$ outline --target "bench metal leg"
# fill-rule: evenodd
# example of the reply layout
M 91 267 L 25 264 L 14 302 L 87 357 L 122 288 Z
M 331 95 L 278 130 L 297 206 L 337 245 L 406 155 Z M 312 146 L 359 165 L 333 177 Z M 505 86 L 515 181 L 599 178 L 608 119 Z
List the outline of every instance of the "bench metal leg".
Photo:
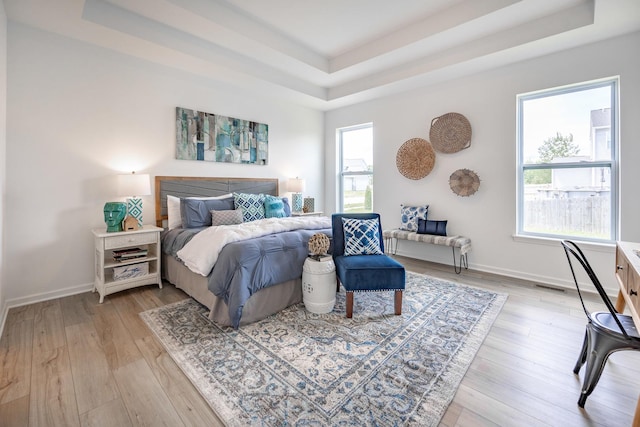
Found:
M 453 260 L 454 270 L 456 274 L 460 274 L 462 269 L 468 269 L 468 264 L 467 253 L 460 253 L 459 258 L 459 264 L 458 262 L 455 249 L 456 249 L 456 246 L 452 246 Z M 397 248 L 399 243 L 399 239 L 395 237 L 384 237 L 385 253 L 395 256 L 397 253 Z M 431 242 L 425 242 L 428 243 L 433 243 Z
M 398 240 L 398 239 L 391 237 L 387 237 L 389 238 L 385 238 L 385 246 L 387 249 L 388 253 L 395 256 L 397 252 Z
M 452 247 L 453 256 L 454 270 L 456 274 L 460 274 L 463 267 L 468 270 L 468 265 L 467 254 L 460 254 L 460 261 L 459 265 L 456 264 L 456 260 L 455 247 Z

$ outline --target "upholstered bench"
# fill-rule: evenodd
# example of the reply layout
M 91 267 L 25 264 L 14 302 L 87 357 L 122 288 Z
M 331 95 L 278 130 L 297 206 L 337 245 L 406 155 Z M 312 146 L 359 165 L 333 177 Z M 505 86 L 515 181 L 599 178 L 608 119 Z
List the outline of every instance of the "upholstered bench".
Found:
M 401 240 L 407 240 L 430 244 L 452 247 L 453 256 L 454 270 L 458 275 L 461 271 L 462 267 L 468 269 L 467 253 L 471 251 L 471 239 L 463 236 L 443 236 L 427 234 L 419 234 L 415 232 L 397 229 L 383 231 L 383 237 L 385 241 L 385 246 L 388 252 L 395 255 L 397 251 L 398 242 Z M 460 262 L 457 266 L 456 259 L 456 248 L 459 249 Z

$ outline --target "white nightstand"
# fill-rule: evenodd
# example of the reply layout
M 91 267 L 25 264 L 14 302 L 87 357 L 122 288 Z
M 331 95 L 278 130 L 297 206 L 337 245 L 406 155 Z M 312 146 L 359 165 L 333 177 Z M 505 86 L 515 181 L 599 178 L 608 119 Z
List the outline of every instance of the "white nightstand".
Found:
M 162 288 L 160 257 L 160 232 L 164 229 L 151 225 L 145 225 L 138 230 L 118 232 L 106 232 L 105 228 L 93 229 L 95 249 L 95 271 L 94 292 L 98 291 L 100 295 L 100 303 L 104 303 L 104 296 L 120 291 L 148 284 L 158 284 Z M 121 251 L 136 248 L 141 249 L 136 255 L 145 255 L 137 258 L 123 258 L 119 261 L 114 259 L 114 255 Z
M 316 216 L 324 216 L 323 212 L 292 212 L 291 215 L 292 217 L 305 216 L 311 216 L 309 217 Z

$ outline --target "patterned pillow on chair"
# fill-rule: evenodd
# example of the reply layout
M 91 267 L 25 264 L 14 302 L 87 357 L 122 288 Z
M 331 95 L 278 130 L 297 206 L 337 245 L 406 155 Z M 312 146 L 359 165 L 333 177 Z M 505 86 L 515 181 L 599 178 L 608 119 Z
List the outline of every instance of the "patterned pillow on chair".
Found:
M 377 219 L 358 219 L 342 218 L 344 231 L 345 245 L 344 256 L 357 255 L 375 255 L 382 254 L 379 235 L 379 224 Z

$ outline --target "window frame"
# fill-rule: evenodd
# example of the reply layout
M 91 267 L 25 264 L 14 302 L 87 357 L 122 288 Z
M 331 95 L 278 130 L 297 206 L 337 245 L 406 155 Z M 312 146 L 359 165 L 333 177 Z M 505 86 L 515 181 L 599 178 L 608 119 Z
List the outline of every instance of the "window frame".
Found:
M 570 239 L 578 241 L 601 243 L 615 243 L 619 237 L 619 137 L 619 76 L 612 77 L 516 95 L 516 117 L 517 115 L 516 132 L 516 192 L 516 236 L 555 239 Z M 611 88 L 611 109 L 610 146 L 611 160 L 598 160 L 563 163 L 524 163 L 524 128 L 523 105 L 525 101 L 599 88 L 608 86 Z M 609 238 L 604 239 L 570 235 L 534 232 L 523 230 L 524 224 L 524 206 L 525 174 L 527 170 L 546 169 L 569 169 L 573 168 L 586 169 L 599 167 L 610 168 L 611 173 L 610 186 L 610 234 Z
M 351 172 L 344 172 L 344 141 L 343 137 L 344 133 L 369 128 L 371 128 L 372 134 L 372 150 L 373 148 L 373 122 L 369 122 L 356 125 L 342 127 L 337 129 L 338 151 L 338 212 L 344 212 L 344 181 L 346 176 L 369 176 L 372 183 L 374 174 L 373 171 Z

